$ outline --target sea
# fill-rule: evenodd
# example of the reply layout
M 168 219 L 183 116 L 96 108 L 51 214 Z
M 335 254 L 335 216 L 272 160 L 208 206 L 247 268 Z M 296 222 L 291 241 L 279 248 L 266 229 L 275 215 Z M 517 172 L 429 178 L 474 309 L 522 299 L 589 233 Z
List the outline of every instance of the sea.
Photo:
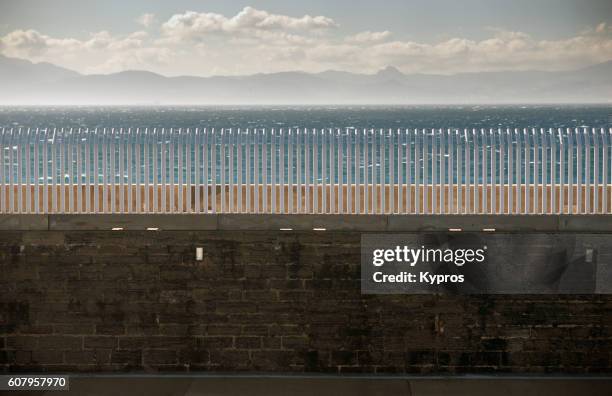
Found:
M 236 129 L 288 129 L 292 128 L 323 129 L 333 128 L 346 129 L 432 129 L 563 128 L 612 128 L 612 104 L 601 105 L 521 105 L 487 106 L 483 105 L 443 106 L 233 106 L 204 107 L 200 106 L 162 107 L 114 107 L 48 106 L 0 107 L 0 134 L 7 130 L 42 129 L 79 129 L 91 131 L 97 129 L 135 129 L 171 128 L 184 130 L 229 128 Z M 32 174 L 30 182 L 39 183 L 45 178 L 54 182 L 74 182 L 80 172 L 76 171 L 77 163 L 73 161 L 71 170 L 67 172 L 61 170 L 61 163 L 58 150 L 57 164 L 48 165 L 43 172 L 41 163 L 32 164 L 32 168 L 41 167 L 40 180 L 34 180 Z M 25 175 L 18 173 L 17 146 L 7 146 L 0 172 L 4 180 L 12 179 L 25 181 Z M 109 155 L 99 152 L 96 157 L 97 177 L 101 182 L 105 174 L 113 174 L 113 182 L 125 181 L 128 175 L 116 173 L 102 157 Z M 222 176 L 219 170 L 231 160 L 227 152 L 224 159 L 217 157 L 216 176 L 211 176 L 219 182 Z M 175 170 L 167 172 L 178 180 L 178 175 L 188 172 L 174 157 L 175 164 L 168 165 Z M 154 161 L 152 157 L 142 159 L 140 165 L 129 164 L 144 175 L 146 166 Z M 382 166 L 377 159 L 371 158 L 358 165 L 362 169 Z M 419 163 L 411 163 L 412 172 L 424 172 L 424 159 Z M 592 176 L 596 165 L 603 168 L 603 159 L 600 155 L 599 164 L 591 163 Z M 444 159 L 437 154 L 431 154 L 438 163 Z M 323 162 L 318 158 L 319 176 L 322 172 Z M 600 173 L 599 177 L 602 181 L 610 176 Z M 278 159 L 281 154 L 278 150 L 274 155 Z M 272 169 L 268 168 L 267 173 L 271 178 Z M 106 171 L 100 166 L 106 162 Z M 346 179 L 347 174 L 339 174 Z M 294 169 L 285 172 L 298 172 Z M 236 180 L 238 175 L 231 176 Z M 535 169 L 531 177 L 535 177 Z
M 446 106 L 233 106 L 205 107 L 200 106 L 162 107 L 110 107 L 50 106 L 0 107 L 0 128 L 197 128 L 375 128 L 410 128 L 459 128 L 537 128 L 612 127 L 612 103 L 603 105 L 515 105 L 493 106 L 478 105 Z

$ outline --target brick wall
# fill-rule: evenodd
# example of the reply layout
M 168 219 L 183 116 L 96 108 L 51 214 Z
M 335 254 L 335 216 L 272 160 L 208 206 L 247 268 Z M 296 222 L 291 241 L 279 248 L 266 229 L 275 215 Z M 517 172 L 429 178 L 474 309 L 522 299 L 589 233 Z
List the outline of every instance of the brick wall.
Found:
M 221 371 L 350 373 L 611 373 L 612 296 L 461 296 L 413 295 L 361 296 L 359 279 L 360 233 L 352 232 L 127 231 L 0 231 L 0 369 L 4 371 Z M 195 262 L 195 246 L 204 246 L 204 261 Z

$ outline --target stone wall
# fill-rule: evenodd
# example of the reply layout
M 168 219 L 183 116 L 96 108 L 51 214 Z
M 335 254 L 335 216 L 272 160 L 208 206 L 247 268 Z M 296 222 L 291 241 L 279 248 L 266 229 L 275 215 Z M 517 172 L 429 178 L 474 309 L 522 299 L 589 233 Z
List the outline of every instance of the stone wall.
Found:
M 612 369 L 612 295 L 504 296 L 364 295 L 360 291 L 360 232 L 354 231 L 129 231 L 15 231 L 0 231 L 0 371 L 31 371 L 177 371 L 454 374 L 465 373 L 611 373 Z M 195 247 L 204 247 L 204 261 L 195 261 Z

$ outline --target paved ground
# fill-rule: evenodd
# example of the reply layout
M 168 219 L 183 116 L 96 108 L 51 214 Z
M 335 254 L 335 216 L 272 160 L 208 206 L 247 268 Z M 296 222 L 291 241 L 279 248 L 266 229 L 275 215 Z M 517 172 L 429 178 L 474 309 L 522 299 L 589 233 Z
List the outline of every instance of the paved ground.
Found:
M 71 390 L 62 392 L 29 392 L 23 391 L 16 394 L 95 396 L 102 395 L 193 396 L 197 395 L 216 396 L 242 395 L 267 396 L 295 395 L 338 396 L 344 395 L 359 396 L 377 396 L 388 395 L 411 396 L 450 395 L 474 396 L 485 395 L 507 396 L 553 395 L 612 396 L 612 379 L 415 379 L 370 379 L 348 378 L 257 378 L 181 377 L 177 378 L 129 377 L 99 377 L 85 378 L 71 378 Z

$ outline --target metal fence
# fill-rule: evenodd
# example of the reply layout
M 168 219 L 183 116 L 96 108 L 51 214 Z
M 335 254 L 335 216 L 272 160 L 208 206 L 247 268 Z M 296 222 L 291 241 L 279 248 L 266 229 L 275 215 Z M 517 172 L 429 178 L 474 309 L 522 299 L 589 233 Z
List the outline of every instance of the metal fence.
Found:
M 170 129 L 0 129 L 0 213 L 211 213 L 462 214 L 612 214 L 612 129 L 574 129 L 417 130 L 295 129 L 244 130 Z

